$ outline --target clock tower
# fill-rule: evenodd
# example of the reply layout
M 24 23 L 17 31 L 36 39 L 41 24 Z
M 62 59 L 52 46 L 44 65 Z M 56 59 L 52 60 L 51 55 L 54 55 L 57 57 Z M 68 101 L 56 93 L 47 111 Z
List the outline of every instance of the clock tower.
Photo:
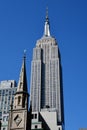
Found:
M 9 117 L 8 130 L 27 130 L 27 129 L 29 130 L 29 121 L 28 123 L 29 119 L 28 121 L 29 117 L 28 104 L 28 98 L 29 96 L 27 88 L 27 84 L 26 71 L 25 59 L 25 55 L 24 54 L 23 61 L 21 69 L 20 76 L 18 84 L 17 91 L 14 97 L 14 101 L 13 106 L 11 104 L 11 109 L 9 115 Z

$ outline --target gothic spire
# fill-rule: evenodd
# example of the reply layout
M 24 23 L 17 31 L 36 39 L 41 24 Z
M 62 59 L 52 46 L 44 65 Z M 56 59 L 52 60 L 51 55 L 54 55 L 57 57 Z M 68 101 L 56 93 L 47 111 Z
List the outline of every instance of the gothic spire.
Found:
M 50 36 L 50 27 L 48 14 L 48 8 L 46 8 L 46 17 L 44 29 L 44 36 L 47 36 L 45 37 Z
M 25 50 L 24 52 L 23 61 L 20 74 L 18 85 L 17 92 L 27 92 L 27 82 L 26 71 L 26 67 L 25 63 L 26 57 Z

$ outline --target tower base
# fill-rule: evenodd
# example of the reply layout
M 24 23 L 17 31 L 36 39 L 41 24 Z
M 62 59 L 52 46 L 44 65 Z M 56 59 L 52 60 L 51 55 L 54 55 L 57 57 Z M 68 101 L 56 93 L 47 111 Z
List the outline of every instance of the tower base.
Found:
M 32 112 L 32 122 L 31 129 L 34 130 L 64 130 L 63 125 L 58 125 L 57 120 L 57 112 L 53 111 L 42 111 L 40 112 Z

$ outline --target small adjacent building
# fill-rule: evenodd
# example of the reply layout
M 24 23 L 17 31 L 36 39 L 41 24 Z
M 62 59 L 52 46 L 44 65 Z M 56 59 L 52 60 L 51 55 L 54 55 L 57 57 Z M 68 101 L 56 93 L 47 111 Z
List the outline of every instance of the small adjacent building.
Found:
M 14 94 L 15 94 L 17 89 L 16 82 L 15 80 L 3 80 L 5 81 L 1 81 L 0 84 L 0 116 L 1 126 L 1 130 L 7 130 L 8 125 L 8 121 L 9 113 L 11 102 L 13 103 L 14 98 Z

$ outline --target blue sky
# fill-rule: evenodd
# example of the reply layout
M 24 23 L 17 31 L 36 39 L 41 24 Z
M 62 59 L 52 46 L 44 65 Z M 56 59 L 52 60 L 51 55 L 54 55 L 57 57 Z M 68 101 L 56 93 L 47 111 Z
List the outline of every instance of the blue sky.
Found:
M 64 95 L 65 117 L 65 126 L 66 130 L 77 130 L 82 127 L 86 127 L 87 129 L 87 0 L 36 0 L 24 0 L 0 0 L 0 81 L 3 80 L 15 79 L 18 82 L 20 70 L 22 62 L 23 52 L 25 48 L 27 51 L 27 55 L 26 53 L 27 59 L 26 61 L 27 65 L 27 71 L 28 87 L 30 87 L 30 72 L 33 48 L 35 47 L 36 41 L 38 39 L 42 37 L 44 29 L 44 25 L 46 10 L 46 6 L 48 6 L 49 10 L 49 14 L 51 35 L 56 37 L 55 38 L 57 39 L 61 54 L 62 61 L 63 75 Z

